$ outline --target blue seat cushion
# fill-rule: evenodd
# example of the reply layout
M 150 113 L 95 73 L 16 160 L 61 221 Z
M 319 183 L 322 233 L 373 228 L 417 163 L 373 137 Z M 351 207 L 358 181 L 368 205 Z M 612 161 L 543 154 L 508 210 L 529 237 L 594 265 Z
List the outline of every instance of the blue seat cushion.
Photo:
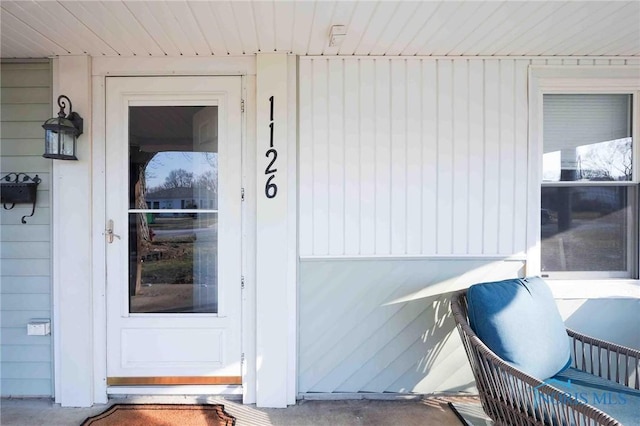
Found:
M 640 425 L 640 391 L 632 389 L 627 387 L 573 368 L 569 368 L 544 382 L 606 413 L 624 425 Z M 539 397 L 544 398 L 541 392 Z
M 522 371 L 541 380 L 549 378 L 568 368 L 571 362 L 570 343 L 565 327 L 548 285 L 539 277 L 530 277 L 477 284 L 470 287 L 467 292 L 468 312 L 470 325 L 478 337 L 499 357 Z

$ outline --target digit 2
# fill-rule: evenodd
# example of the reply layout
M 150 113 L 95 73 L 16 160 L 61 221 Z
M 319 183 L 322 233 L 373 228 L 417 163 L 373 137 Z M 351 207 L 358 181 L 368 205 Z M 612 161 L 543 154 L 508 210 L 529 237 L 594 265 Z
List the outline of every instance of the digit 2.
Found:
M 271 169 L 271 168 L 274 164 L 277 158 L 277 150 L 272 148 L 268 150 L 267 150 L 265 155 L 268 159 L 271 153 L 272 155 L 273 153 L 273 157 L 265 170 L 265 175 L 271 174 L 277 172 L 277 169 Z

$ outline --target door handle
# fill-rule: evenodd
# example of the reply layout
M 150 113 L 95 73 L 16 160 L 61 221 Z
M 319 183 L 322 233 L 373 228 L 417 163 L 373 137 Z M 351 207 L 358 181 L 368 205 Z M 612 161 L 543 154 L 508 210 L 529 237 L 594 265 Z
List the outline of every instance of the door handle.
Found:
M 109 244 L 113 243 L 114 239 L 114 237 L 118 239 L 121 239 L 121 237 L 113 232 L 113 228 L 114 224 L 112 219 L 108 220 L 104 235 L 106 236 L 107 242 Z

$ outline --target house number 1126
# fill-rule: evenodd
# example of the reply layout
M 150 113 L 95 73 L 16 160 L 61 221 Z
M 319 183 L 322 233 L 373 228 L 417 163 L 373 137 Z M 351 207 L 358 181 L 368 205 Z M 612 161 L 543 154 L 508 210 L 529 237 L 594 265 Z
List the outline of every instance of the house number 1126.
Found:
M 268 177 L 265 184 L 265 194 L 267 198 L 273 198 L 276 196 L 278 188 L 276 183 L 273 182 L 277 170 L 274 166 L 278 155 L 277 151 L 274 147 L 274 138 L 273 140 L 274 132 L 274 96 L 269 97 L 270 107 L 270 121 L 269 125 L 270 131 L 270 137 L 269 148 L 264 155 L 270 160 L 265 170 L 264 174 Z

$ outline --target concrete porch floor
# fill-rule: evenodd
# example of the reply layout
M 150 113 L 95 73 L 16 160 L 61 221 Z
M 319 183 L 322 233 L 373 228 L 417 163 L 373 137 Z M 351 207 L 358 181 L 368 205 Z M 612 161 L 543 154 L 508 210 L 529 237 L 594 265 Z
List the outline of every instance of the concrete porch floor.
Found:
M 280 425 L 302 426 L 309 425 L 401 425 L 405 426 L 420 425 L 459 426 L 461 422 L 447 404 L 448 401 L 480 402 L 474 398 L 449 398 L 439 397 L 404 400 L 400 399 L 386 400 L 359 399 L 355 400 L 300 400 L 297 405 L 282 409 L 258 408 L 254 405 L 243 405 L 236 400 L 213 397 L 166 396 L 164 397 L 133 397 L 112 399 L 108 404 L 95 406 L 90 408 L 63 408 L 48 399 L 1 399 L 0 404 L 0 424 L 4 426 L 64 426 L 78 425 L 88 417 L 98 414 L 114 403 L 219 403 L 224 405 L 226 411 L 235 417 L 237 426 L 257 426 Z

